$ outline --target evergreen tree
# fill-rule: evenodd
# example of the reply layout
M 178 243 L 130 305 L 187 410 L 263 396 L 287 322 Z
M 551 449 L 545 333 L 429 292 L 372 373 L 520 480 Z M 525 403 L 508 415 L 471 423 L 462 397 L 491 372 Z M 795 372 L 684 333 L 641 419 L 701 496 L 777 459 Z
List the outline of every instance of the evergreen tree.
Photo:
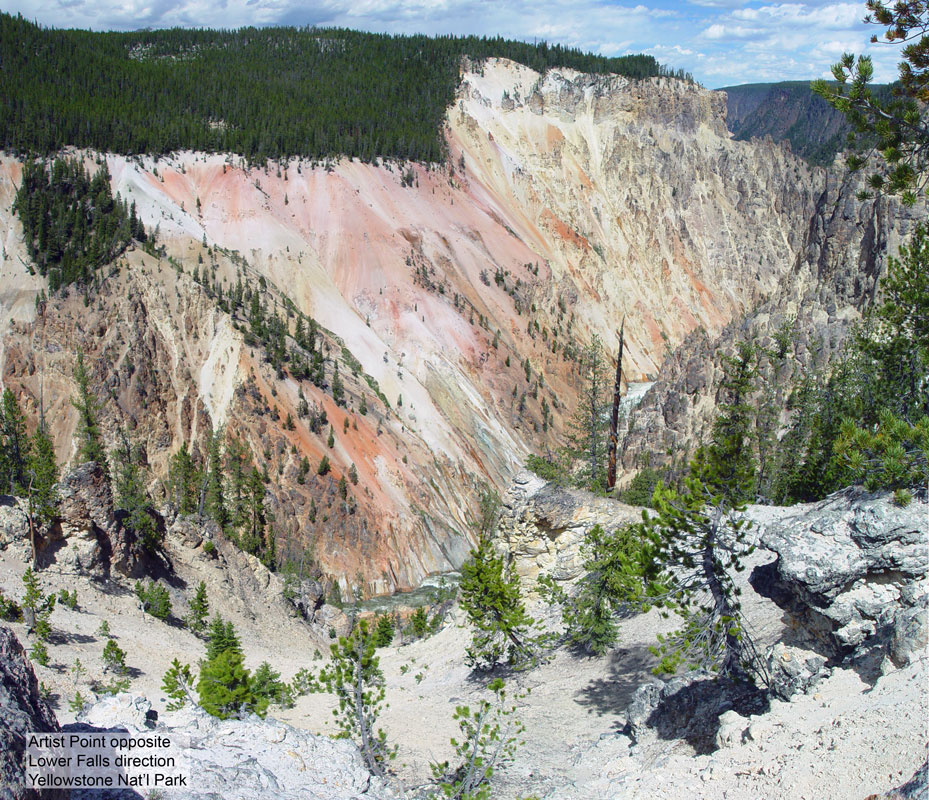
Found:
M 190 604 L 190 614 L 188 620 L 188 624 L 191 630 L 197 634 L 202 633 L 206 626 L 206 622 L 209 612 L 209 605 L 207 596 L 205 583 L 200 581 L 195 591 L 195 595 Z
M 85 366 L 83 352 L 78 349 L 77 360 L 73 376 L 78 388 L 77 397 L 73 397 L 71 401 L 79 413 L 78 432 L 80 442 L 79 456 L 82 461 L 92 461 L 97 463 L 104 471 L 108 473 L 107 463 L 97 416 L 99 412 L 99 405 L 90 388 L 90 376 Z
M 128 529 L 134 532 L 145 549 L 152 554 L 160 547 L 163 534 L 158 530 L 155 520 L 155 512 L 145 488 L 138 447 L 133 447 L 125 431 L 119 430 L 119 445 L 114 452 L 115 475 L 114 484 L 116 507 L 125 512 L 124 523 Z
M 581 352 L 579 360 L 581 393 L 575 414 L 569 422 L 570 440 L 568 451 L 571 458 L 579 460 L 584 464 L 579 473 L 578 483 L 594 490 L 603 489 L 606 484 L 605 462 L 606 448 L 606 399 L 607 373 L 601 340 L 595 335 L 590 343 Z
M 108 638 L 103 653 L 104 672 L 112 672 L 119 678 L 124 676 L 128 670 L 125 661 L 125 652 L 117 643 L 113 638 Z
M 457 706 L 453 718 L 459 725 L 460 735 L 450 740 L 460 762 L 452 769 L 448 762 L 430 764 L 443 796 L 455 800 L 492 800 L 490 781 L 496 770 L 512 761 L 521 742 L 519 737 L 526 727 L 515 717 L 517 707 L 515 702 L 507 703 L 504 682 L 498 678 L 490 682 L 487 688 L 494 696 L 493 700 L 482 700 L 476 710 L 464 705 Z M 515 699 L 522 699 L 528 691 Z
M 251 679 L 251 689 L 253 697 L 258 701 L 268 704 L 272 703 L 283 704 L 288 693 L 288 686 L 280 680 L 280 673 L 274 670 L 268 662 L 264 660 L 255 671 Z
M 355 741 L 369 770 L 374 774 L 383 777 L 386 762 L 395 756 L 396 748 L 388 747 L 385 733 L 376 727 L 378 717 L 383 708 L 385 695 L 383 674 L 379 666 L 379 660 L 375 654 L 375 637 L 370 630 L 366 620 L 360 620 L 348 637 L 340 637 L 337 643 L 331 645 L 331 663 L 320 672 L 319 681 L 326 691 L 335 695 L 340 705 L 333 712 L 342 735 Z
M 179 514 L 187 515 L 197 512 L 197 500 L 199 477 L 199 472 L 187 447 L 186 443 L 182 443 L 180 450 L 173 456 L 170 463 L 168 484 L 171 501 Z
M 206 659 L 211 660 L 226 650 L 234 650 L 241 653 L 241 645 L 232 621 L 226 622 L 220 617 L 214 617 L 209 628 Z
M 607 534 L 599 524 L 587 532 L 582 550 L 584 557 L 584 576 L 577 582 L 571 597 L 551 578 L 539 578 L 540 590 L 551 601 L 561 604 L 566 640 L 573 646 L 586 652 L 601 655 L 616 643 L 618 632 L 616 617 L 621 613 L 639 611 L 666 590 L 659 578 L 660 568 L 653 543 L 648 536 L 643 536 L 641 526 L 625 526 Z
M 58 479 L 58 471 L 53 444 L 44 424 L 41 420 L 33 436 L 28 463 L 28 469 L 30 476 L 30 501 L 32 512 L 40 522 L 48 522 L 55 516 L 57 509 L 57 500 L 54 489 Z
M 481 500 L 478 543 L 463 566 L 459 590 L 460 605 L 467 615 L 473 629 L 471 645 L 467 648 L 466 658 L 468 665 L 481 670 L 491 670 L 500 663 L 521 668 L 536 663 L 540 643 L 539 638 L 530 632 L 535 622 L 526 612 L 521 596 L 518 576 L 509 573 L 501 557 L 494 552 L 491 539 L 496 526 L 500 498 L 492 493 L 486 493 Z
M 226 719 L 248 713 L 255 713 L 262 717 L 267 707 L 267 699 L 255 697 L 252 691 L 250 673 L 244 666 L 244 658 L 241 652 L 233 649 L 227 649 L 202 664 L 197 689 L 200 700 L 201 707 L 210 714 L 220 719 Z
M 730 572 L 742 570 L 742 558 L 754 549 L 746 541 L 750 524 L 739 516 L 754 485 L 753 462 L 751 458 L 750 415 L 746 414 L 743 401 L 750 388 L 751 348 L 742 346 L 735 358 L 727 359 L 726 392 L 721 413 L 714 424 L 711 444 L 699 450 L 681 492 L 658 485 L 654 498 L 656 514 L 646 518 L 639 535 L 650 539 L 668 587 L 667 602 L 683 620 L 683 627 L 673 634 L 658 637 L 659 671 L 673 672 L 680 666 L 711 668 L 727 679 L 746 680 L 763 675 L 763 667 L 742 624 L 738 596 Z
M 334 366 L 331 391 L 332 389 L 332 396 L 337 405 L 344 405 L 344 387 L 339 372 L 338 360 L 336 361 Z
M 161 620 L 166 620 L 171 616 L 172 606 L 168 589 L 149 578 L 145 585 L 139 580 L 134 584 L 134 591 L 139 600 L 143 611 Z
M 3 392 L 0 410 L 0 486 L 8 487 L 10 495 L 25 495 L 29 484 L 27 474 L 31 443 L 27 435 L 25 418 L 21 411 L 17 399 L 8 386 Z
M 888 271 L 881 282 L 879 299 L 866 312 L 861 326 L 850 336 L 844 352 L 828 376 L 817 374 L 808 375 L 794 390 L 790 403 L 793 419 L 779 446 L 779 469 L 773 481 L 775 499 L 783 502 L 816 500 L 855 481 L 864 480 L 874 489 L 885 487 L 903 490 L 921 483 L 927 458 L 920 431 L 929 417 L 929 383 L 924 379 L 929 367 L 929 239 L 926 224 L 918 224 L 909 243 L 899 249 L 899 258 L 888 258 Z
M 189 665 L 181 665 L 178 659 L 174 658 L 170 668 L 163 677 L 162 689 L 171 700 L 166 704 L 166 710 L 174 711 L 184 707 L 188 701 L 194 702 L 192 693 L 194 681 L 192 671 Z
M 229 523 L 229 518 L 224 493 L 222 446 L 220 434 L 216 433 L 211 437 L 208 459 L 208 469 L 205 502 L 205 510 L 208 516 L 212 519 L 225 531 Z
M 885 27 L 883 38 L 888 42 L 908 42 L 902 50 L 903 60 L 899 65 L 899 80 L 890 96 L 881 96 L 870 88 L 874 73 L 871 57 L 846 53 L 832 68 L 835 84 L 816 79 L 810 87 L 831 105 L 845 114 L 853 129 L 847 161 L 850 169 L 857 170 L 872 163 L 868 157 L 875 150 L 883 159 L 882 166 L 868 177 L 870 189 L 901 195 L 903 202 L 912 206 L 921 195 L 924 200 L 929 182 L 929 125 L 926 118 L 925 105 L 929 100 L 929 7 L 921 0 L 900 0 L 888 6 L 881 0 L 867 0 L 868 13 L 865 22 Z M 875 34 L 871 42 L 879 41 Z

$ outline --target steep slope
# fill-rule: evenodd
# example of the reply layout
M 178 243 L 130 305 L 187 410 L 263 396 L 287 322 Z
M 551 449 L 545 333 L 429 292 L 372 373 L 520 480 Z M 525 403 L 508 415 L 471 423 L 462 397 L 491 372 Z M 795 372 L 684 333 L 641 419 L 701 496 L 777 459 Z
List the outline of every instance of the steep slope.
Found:
M 723 88 L 719 91 L 726 92 L 727 126 L 737 139 L 744 140 L 769 136 L 776 142 L 789 141 L 792 151 L 814 164 L 829 165 L 845 144 L 849 127 L 843 115 L 810 90 L 809 82 L 782 82 L 773 84 L 749 84 Z
M 830 177 L 808 229 L 801 254 L 793 268 L 782 278 L 780 288 L 741 319 L 734 320 L 718 336 L 696 330 L 663 365 L 657 380 L 631 416 L 623 442 L 621 459 L 627 470 L 648 462 L 653 466 L 668 464 L 673 457 L 687 454 L 708 435 L 716 410 L 716 400 L 723 374 L 722 357 L 733 354 L 739 341 L 748 341 L 770 351 L 778 349 L 774 336 L 787 332 L 784 360 L 778 362 L 769 356 L 761 356 L 762 376 L 777 376 L 758 388 L 780 412 L 781 422 L 788 421 L 787 399 L 798 377 L 826 366 L 841 350 L 849 329 L 876 295 L 889 255 L 895 255 L 916 222 L 925 218 L 925 207 L 906 208 L 892 198 L 861 201 L 856 196 L 862 184 L 847 177 Z
M 625 314 L 629 378 L 653 375 L 670 350 L 698 326 L 713 334 L 768 296 L 797 261 L 826 176 L 769 142 L 734 143 L 725 129 L 722 96 L 683 82 L 659 78 L 640 82 L 553 69 L 544 76 L 504 60 L 468 65 L 446 125 L 451 157 L 448 167 L 343 160 L 321 164 L 293 161 L 250 169 L 236 157 L 183 153 L 167 159 L 107 157 L 115 191 L 137 203 L 139 215 L 166 249 L 164 259 L 129 252 L 125 265 L 87 297 L 64 291 L 36 311 L 30 302 L 42 281 L 28 276 L 18 250 L 22 234 L 9 206 L 21 166 L 9 157 L 2 162 L 0 236 L 6 243 L 4 313 L 20 320 L 4 337 L 2 381 L 51 408 L 60 460 L 73 460 L 70 374 L 78 346 L 92 359 L 109 436 L 123 423 L 143 442 L 158 491 L 171 455 L 185 442 L 204 453 L 209 434 L 222 428 L 246 441 L 258 466 L 266 471 L 280 554 L 311 549 L 322 570 L 353 595 L 413 586 L 426 574 L 458 566 L 468 551 L 470 509 L 483 481 L 501 488 L 530 449 L 542 450 L 560 436 L 575 403 L 578 349 L 596 332 L 608 343 Z M 265 352 L 248 338 L 248 318 L 216 307 L 240 281 L 288 319 L 290 348 L 299 313 L 319 321 L 327 354 L 326 385 L 318 387 L 264 361 Z M 334 434 L 334 448 L 298 414 L 301 396 L 326 414 Z M 299 461 L 306 455 L 312 471 L 326 453 L 334 471 L 298 482 Z M 342 406 L 332 398 L 332 369 L 337 362 L 346 387 Z M 341 497 L 336 484 L 355 464 L 360 482 Z

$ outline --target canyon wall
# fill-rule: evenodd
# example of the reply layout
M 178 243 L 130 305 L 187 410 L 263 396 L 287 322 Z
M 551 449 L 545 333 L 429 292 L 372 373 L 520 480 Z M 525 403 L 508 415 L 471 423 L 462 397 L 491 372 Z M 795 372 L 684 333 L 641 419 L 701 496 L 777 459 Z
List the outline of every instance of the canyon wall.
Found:
M 10 211 L 22 164 L 7 155 L 0 164 L 1 375 L 33 414 L 42 403 L 52 421 L 60 463 L 75 461 L 72 369 L 78 348 L 85 352 L 95 378 L 109 444 L 121 424 L 143 445 L 152 476 L 151 490 L 162 499 L 169 458 L 185 441 L 203 454 L 209 434 L 222 428 L 247 443 L 258 467 L 266 471 L 279 552 L 284 557 L 310 550 L 322 573 L 338 580 L 344 593 L 367 594 L 414 586 L 427 574 L 458 567 L 470 549 L 472 509 L 484 483 L 502 489 L 529 452 L 558 444 L 577 400 L 577 350 L 597 333 L 610 348 L 619 322 L 626 317 L 627 378 L 654 377 L 665 357 L 695 329 L 712 336 L 783 288 L 805 255 L 827 177 L 771 142 L 734 142 L 726 131 L 724 96 L 684 82 L 661 79 L 638 81 L 554 69 L 543 76 L 509 61 L 465 65 L 457 101 L 446 116 L 447 165 L 348 162 L 248 165 L 234 155 L 182 153 L 163 158 L 106 155 L 114 190 L 135 203 L 140 217 L 166 250 L 160 259 L 136 250 L 126 253 L 92 292 L 72 289 L 36 303 L 44 281 L 29 273 L 19 221 Z M 338 362 L 347 395 L 340 406 L 327 391 L 273 368 L 246 334 L 246 323 L 217 307 L 216 289 L 226 294 L 241 280 L 293 324 L 299 311 L 318 320 L 327 349 L 327 376 Z M 298 414 L 301 396 L 327 413 L 336 442 L 329 448 L 326 428 L 315 434 Z M 342 497 L 336 485 L 354 463 L 360 480 Z M 329 475 L 314 474 L 323 454 L 333 462 Z M 297 479 L 303 457 L 313 466 L 304 483 Z

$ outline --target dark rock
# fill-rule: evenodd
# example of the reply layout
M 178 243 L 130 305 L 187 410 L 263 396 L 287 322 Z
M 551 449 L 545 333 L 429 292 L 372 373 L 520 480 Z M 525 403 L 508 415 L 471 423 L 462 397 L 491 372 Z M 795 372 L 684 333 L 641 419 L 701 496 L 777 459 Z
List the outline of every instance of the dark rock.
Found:
M 773 646 L 767 653 L 768 688 L 773 694 L 783 700 L 788 700 L 796 694 L 809 692 L 812 688 L 831 673 L 831 669 L 827 666 L 827 657 L 787 645 L 781 642 Z
M 720 719 L 726 712 L 733 711 L 744 717 L 766 712 L 770 706 L 766 694 L 752 684 L 724 681 L 709 673 L 701 670 L 673 678 L 666 682 L 653 681 L 639 686 L 627 710 L 625 733 L 637 743 L 654 736 L 663 739 L 684 739 L 699 753 L 709 753 L 717 749 L 717 736 L 720 726 Z
M 308 579 L 302 579 L 294 585 L 287 585 L 285 589 L 285 597 L 294 607 L 303 619 L 312 622 L 318 610 L 322 608 L 325 601 L 325 592 L 320 582 Z
M 53 712 L 39 692 L 39 686 L 34 671 L 13 631 L 5 626 L 0 626 L 0 800 L 37 800 L 41 797 L 51 800 L 68 797 L 67 792 L 57 791 L 38 791 L 27 788 L 24 770 L 24 754 L 26 746 L 26 732 L 58 732 L 59 726 Z

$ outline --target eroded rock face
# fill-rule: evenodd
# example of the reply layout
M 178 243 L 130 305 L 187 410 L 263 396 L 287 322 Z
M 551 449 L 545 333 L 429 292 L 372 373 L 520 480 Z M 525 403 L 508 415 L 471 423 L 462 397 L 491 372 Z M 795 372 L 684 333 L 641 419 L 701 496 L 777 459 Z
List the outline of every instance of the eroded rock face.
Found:
M 6 549 L 9 545 L 23 541 L 28 541 L 29 533 L 28 518 L 18 498 L 10 496 L 0 496 L 0 550 Z
M 816 503 L 803 505 L 772 523 L 762 526 L 759 543 L 779 555 L 771 571 L 760 573 L 752 583 L 785 607 L 810 631 L 818 632 L 820 640 L 838 654 L 847 655 L 878 645 L 884 648 L 897 665 L 905 664 L 926 649 L 927 569 L 929 565 L 929 505 L 918 498 L 902 509 L 894 504 L 890 493 L 872 494 L 854 486 Z
M 111 487 L 104 470 L 93 461 L 80 465 L 65 475 L 58 485 L 58 518 L 39 541 L 37 559 L 41 568 L 54 564 L 57 569 L 100 578 L 108 577 L 112 571 L 127 577 L 135 577 L 141 574 L 143 556 L 142 549 L 134 534 L 122 525 L 118 513 L 114 508 Z
M 529 583 L 534 581 L 541 574 L 550 575 L 560 581 L 571 581 L 580 576 L 583 566 L 581 547 L 586 533 L 598 524 L 608 531 L 640 519 L 641 510 L 607 498 L 596 497 L 587 492 L 561 487 L 545 481 L 526 469 L 516 475 L 504 497 L 496 543 L 499 550 L 511 560 L 517 573 Z
M 193 778 L 190 788 L 164 791 L 164 798 L 237 798 L 241 800 L 265 800 L 270 797 L 292 800 L 393 800 L 394 796 L 380 781 L 369 774 L 356 747 L 348 741 L 317 736 L 271 719 L 219 720 L 198 709 L 188 708 L 164 715 L 154 730 L 189 737 L 190 747 L 187 753 Z M 78 724 L 99 730 L 122 728 L 135 732 L 151 730 L 150 704 L 143 697 L 125 694 L 103 699 L 83 713 Z M 80 800 L 82 794 L 74 793 L 75 800 Z
M 26 743 L 25 734 L 29 732 L 52 732 L 60 730 L 52 709 L 39 693 L 38 681 L 22 647 L 12 630 L 0 625 L 0 800 L 37 800 L 42 797 L 54 800 L 67 797 L 67 792 L 56 791 L 38 792 L 26 787 L 23 760 Z

